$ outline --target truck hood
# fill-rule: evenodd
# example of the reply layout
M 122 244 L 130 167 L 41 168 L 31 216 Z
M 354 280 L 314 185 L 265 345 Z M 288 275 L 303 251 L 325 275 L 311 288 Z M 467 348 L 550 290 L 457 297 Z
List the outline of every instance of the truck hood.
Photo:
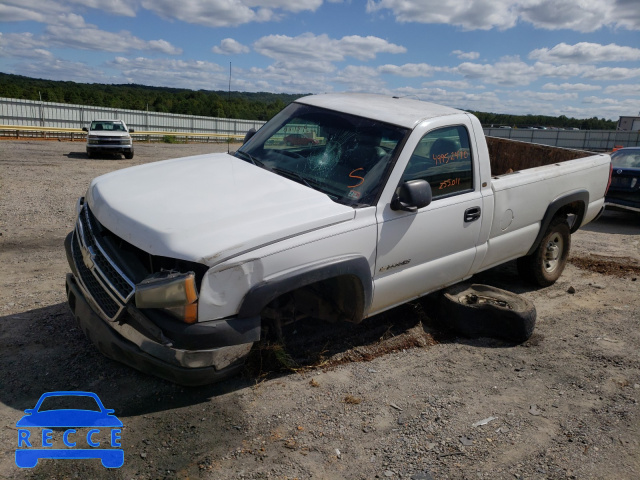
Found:
M 87 193 L 87 201 L 93 213 L 102 225 L 124 240 L 151 254 L 199 262 L 212 266 L 234 256 L 283 239 L 353 219 L 355 214 L 353 208 L 336 203 L 322 193 L 227 154 L 208 154 L 153 163 L 120 170 L 99 177 L 93 180 Z

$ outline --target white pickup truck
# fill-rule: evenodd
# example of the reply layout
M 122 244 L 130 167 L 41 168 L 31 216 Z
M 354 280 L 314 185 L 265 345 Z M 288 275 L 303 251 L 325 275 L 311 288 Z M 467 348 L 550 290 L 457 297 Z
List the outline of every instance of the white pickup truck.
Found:
M 463 111 L 410 99 L 360 94 L 329 94 L 301 98 L 285 108 L 234 152 L 181 158 L 119 170 L 94 179 L 77 206 L 78 220 L 64 243 L 72 273 L 66 279 L 69 306 L 84 332 L 104 354 L 141 370 L 179 383 L 195 385 L 214 382 L 239 370 L 253 343 L 260 339 L 263 321 L 280 323 L 304 317 L 355 322 L 468 278 L 481 271 L 516 258 L 523 277 L 541 286 L 551 285 L 561 274 L 569 252 L 570 234 L 600 214 L 610 175 L 610 156 L 496 139 L 486 139 L 477 117 Z M 313 140 L 305 142 L 284 141 L 293 136 Z

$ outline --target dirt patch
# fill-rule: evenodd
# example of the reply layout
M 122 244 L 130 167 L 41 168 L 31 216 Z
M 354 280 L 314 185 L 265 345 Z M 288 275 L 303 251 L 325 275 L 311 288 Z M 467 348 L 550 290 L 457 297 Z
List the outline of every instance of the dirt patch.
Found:
M 140 373 L 102 356 L 80 331 L 65 305 L 64 276 L 69 270 L 61 242 L 74 225 L 75 203 L 95 176 L 126 166 L 226 149 L 227 145 L 185 144 L 137 144 L 134 160 L 87 160 L 82 142 L 0 141 L 0 453 L 0 478 L 252 479 L 369 479 L 373 478 L 494 479 L 640 479 L 640 298 L 635 277 L 640 259 L 640 224 L 637 216 L 610 212 L 572 236 L 572 259 L 559 281 L 549 288 L 533 289 L 519 279 L 514 261 L 478 275 L 470 280 L 516 292 L 536 304 L 536 331 L 525 343 L 515 345 L 489 338 L 463 339 L 446 329 L 447 319 L 435 318 L 430 296 L 353 325 L 314 323 L 289 325 L 279 355 L 289 367 L 263 365 L 252 372 L 213 386 L 187 389 Z M 125 460 L 122 469 L 107 470 L 96 460 L 43 460 L 32 470 L 20 470 L 13 461 L 17 442 L 16 423 L 45 391 L 80 390 L 95 392 L 123 423 L 122 438 Z
M 629 278 L 634 282 L 640 274 L 640 262 L 636 259 L 627 257 L 623 258 L 600 257 L 592 255 L 587 257 L 571 257 L 569 260 L 572 264 L 581 269 L 605 275 L 613 276 L 621 278 Z

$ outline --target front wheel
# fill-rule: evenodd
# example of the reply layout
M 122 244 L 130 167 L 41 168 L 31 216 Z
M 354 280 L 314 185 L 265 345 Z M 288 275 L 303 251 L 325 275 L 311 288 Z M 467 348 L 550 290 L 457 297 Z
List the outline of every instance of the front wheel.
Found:
M 124 155 L 126 159 L 132 159 L 134 155 L 133 151 L 129 152 L 125 152 Z
M 542 240 L 537 248 L 532 254 L 518 259 L 517 264 L 519 273 L 524 280 L 538 285 L 542 287 L 546 287 L 555 283 L 562 273 L 565 267 L 570 249 L 571 236 L 569 227 L 565 219 L 561 218 L 556 218 L 550 224 Z

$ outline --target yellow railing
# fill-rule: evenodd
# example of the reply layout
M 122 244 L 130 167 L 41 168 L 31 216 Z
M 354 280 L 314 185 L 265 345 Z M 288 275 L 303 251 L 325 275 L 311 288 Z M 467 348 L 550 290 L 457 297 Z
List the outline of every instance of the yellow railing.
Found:
M 244 139 L 244 134 L 238 134 L 204 133 L 180 132 L 170 131 L 142 131 L 136 130 L 131 136 L 138 140 L 145 140 L 139 137 L 146 137 L 150 141 L 151 137 L 158 137 L 162 138 L 166 137 L 187 138 L 212 139 L 225 141 L 229 139 L 240 140 Z M 16 125 L 0 125 L 0 131 L 9 132 L 16 132 L 15 137 L 20 138 L 20 132 L 32 132 L 39 135 L 36 137 L 41 137 L 48 138 L 48 134 L 69 134 L 72 140 L 76 134 L 83 138 L 86 134 L 83 130 L 76 128 L 48 127 Z

